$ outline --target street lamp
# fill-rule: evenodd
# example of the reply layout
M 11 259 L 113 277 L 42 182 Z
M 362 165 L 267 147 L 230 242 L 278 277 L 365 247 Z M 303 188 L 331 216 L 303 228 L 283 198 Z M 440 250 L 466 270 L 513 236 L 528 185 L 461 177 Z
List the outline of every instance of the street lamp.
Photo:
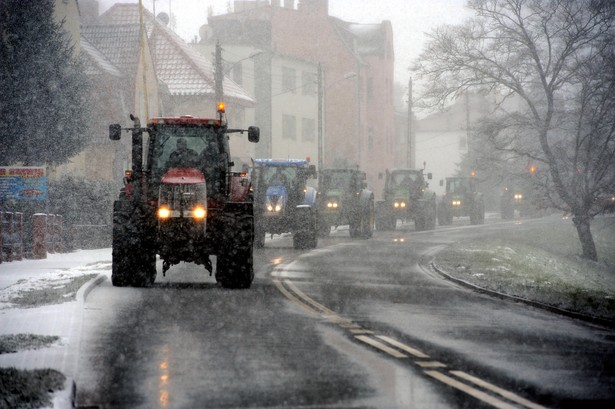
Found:
M 241 62 L 255 57 L 262 54 L 264 52 L 261 50 L 259 50 L 242 59 L 235 61 L 229 66 L 224 70 L 224 75 L 226 76 L 237 64 Z

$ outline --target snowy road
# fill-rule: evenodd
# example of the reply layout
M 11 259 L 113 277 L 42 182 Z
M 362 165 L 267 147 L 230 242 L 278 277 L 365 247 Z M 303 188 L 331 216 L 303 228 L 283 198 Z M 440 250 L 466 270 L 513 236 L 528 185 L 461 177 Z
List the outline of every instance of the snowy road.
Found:
M 186 263 L 173 268 L 150 289 L 114 288 L 106 281 L 88 296 L 77 383 L 77 403 L 79 407 L 184 408 L 287 407 L 386 408 L 426 407 L 433 408 L 490 407 L 570 407 L 607 405 L 615 399 L 615 343 L 611 332 L 526 306 L 478 294 L 448 283 L 423 267 L 433 254 L 449 242 L 494 229 L 523 228 L 514 223 L 445 228 L 417 234 L 411 229 L 376 234 L 370 241 L 352 241 L 344 231 L 334 233 L 311 252 L 294 251 L 289 237 L 272 241 L 255 253 L 256 278 L 252 288 L 246 291 L 222 290 L 201 268 Z

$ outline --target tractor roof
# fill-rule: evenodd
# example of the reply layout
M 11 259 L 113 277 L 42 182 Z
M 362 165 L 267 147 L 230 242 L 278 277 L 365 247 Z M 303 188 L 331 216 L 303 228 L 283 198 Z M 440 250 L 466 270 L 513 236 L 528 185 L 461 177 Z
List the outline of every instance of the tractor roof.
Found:
M 280 167 L 290 167 L 292 166 L 296 167 L 300 167 L 309 165 L 309 161 L 304 159 L 289 159 L 285 160 L 271 159 L 255 159 L 254 162 L 257 165 L 263 166 Z

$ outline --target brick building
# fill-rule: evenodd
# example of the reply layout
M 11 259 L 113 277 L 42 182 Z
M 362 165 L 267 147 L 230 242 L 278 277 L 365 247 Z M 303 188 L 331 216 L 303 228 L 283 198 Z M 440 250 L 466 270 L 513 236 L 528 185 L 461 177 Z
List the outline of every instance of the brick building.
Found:
M 281 105 L 275 101 L 285 93 L 293 93 L 293 83 L 296 91 L 318 81 L 318 65 L 322 68 L 322 101 L 323 115 L 320 123 L 316 112 L 316 122 L 322 125 L 323 167 L 358 167 L 368 173 L 368 183 L 377 195 L 381 194 L 383 181 L 377 176 L 394 163 L 395 138 L 395 115 L 393 103 L 394 61 L 392 26 L 388 20 L 377 24 L 362 24 L 347 22 L 328 15 L 328 0 L 286 0 L 256 1 L 234 1 L 234 12 L 209 18 L 208 25 L 201 30 L 201 44 L 210 47 L 218 40 L 227 51 L 234 47 L 245 47 L 262 51 L 254 60 L 254 95 L 256 102 L 254 116 L 255 124 L 261 127 L 261 143 L 256 152 L 258 157 L 270 157 L 277 153 L 276 146 L 289 143 L 284 134 L 291 131 L 291 125 L 300 127 L 314 115 L 314 106 L 307 106 L 306 100 L 289 100 Z M 279 81 L 284 93 L 275 92 Z M 318 97 L 311 104 L 318 105 Z

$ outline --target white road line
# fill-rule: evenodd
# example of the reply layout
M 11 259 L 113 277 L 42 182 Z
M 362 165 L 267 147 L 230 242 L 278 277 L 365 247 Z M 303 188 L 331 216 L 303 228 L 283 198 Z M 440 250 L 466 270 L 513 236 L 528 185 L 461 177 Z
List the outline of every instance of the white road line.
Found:
M 280 292 L 290 300 L 295 303 L 309 311 L 309 312 L 313 314 L 318 315 L 320 312 L 311 307 L 295 297 L 294 295 L 284 288 L 283 284 L 279 281 L 275 279 L 273 280 L 272 280 Z
M 423 368 L 443 368 L 447 366 L 447 365 L 441 362 L 437 361 L 416 361 L 415 363 L 419 366 Z
M 546 409 L 545 407 L 530 401 L 516 394 L 511 392 L 489 383 L 479 378 L 473 376 L 462 371 L 451 370 L 451 373 L 456 376 L 471 382 L 481 387 L 499 394 L 507 399 L 525 406 L 525 407 L 533 409 Z
M 406 345 L 389 337 L 381 335 L 376 336 L 386 342 L 418 358 L 429 358 L 429 356 L 420 351 L 416 349 Z
M 355 338 L 384 352 L 396 358 L 408 358 L 408 356 L 370 337 L 363 335 L 356 335 Z
M 454 379 L 438 371 L 424 371 L 425 374 L 434 378 L 447 385 L 457 389 L 486 403 L 500 409 L 518 409 L 518 407 L 498 399 L 497 398 Z

